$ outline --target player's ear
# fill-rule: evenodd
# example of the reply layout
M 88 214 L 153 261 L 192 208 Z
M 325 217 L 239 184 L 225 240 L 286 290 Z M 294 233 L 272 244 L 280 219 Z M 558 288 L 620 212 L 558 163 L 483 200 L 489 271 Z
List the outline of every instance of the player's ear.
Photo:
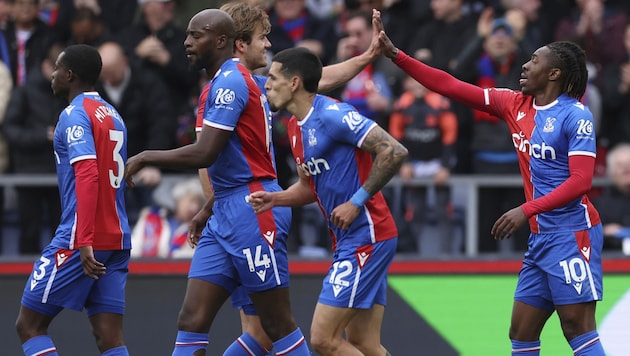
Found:
M 555 81 L 559 80 L 562 74 L 562 72 L 560 68 L 557 68 L 553 67 L 555 68 L 551 68 L 549 72 L 549 80 L 551 81 Z
M 302 85 L 302 81 L 300 77 L 296 75 L 295 75 L 291 77 L 291 88 L 292 92 L 296 92 L 301 86 Z
M 77 77 L 75 73 L 70 69 L 69 68 L 66 72 L 66 78 L 68 82 L 70 82 L 74 81 Z
M 241 52 L 245 52 L 245 46 L 246 44 L 244 40 L 242 39 L 239 39 L 235 40 L 235 46 L 236 50 Z

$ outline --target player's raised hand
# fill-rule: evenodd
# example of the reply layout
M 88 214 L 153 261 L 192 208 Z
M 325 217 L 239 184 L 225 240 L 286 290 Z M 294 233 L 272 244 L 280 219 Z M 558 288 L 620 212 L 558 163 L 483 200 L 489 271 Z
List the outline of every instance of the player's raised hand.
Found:
M 270 209 L 274 207 L 274 203 L 273 194 L 265 191 L 257 191 L 252 193 L 248 197 L 248 201 L 253 208 L 256 213 L 261 213 Z
M 508 211 L 501 216 L 495 223 L 492 228 L 491 232 L 495 240 L 501 240 L 509 237 L 515 233 L 517 229 L 527 221 L 527 217 L 521 207 L 519 206 Z
M 367 52 L 372 60 L 374 60 L 383 53 L 382 45 L 379 39 L 379 32 L 384 31 L 384 27 L 382 22 L 381 17 L 380 11 L 373 9 L 372 18 L 372 39 L 369 47 L 366 52 Z
M 382 47 L 382 54 L 389 58 L 393 58 L 397 55 L 398 51 L 398 50 L 384 31 L 380 31 L 378 35 L 378 37 Z
M 79 248 L 80 252 L 80 257 L 83 270 L 86 275 L 93 279 L 98 280 L 100 275 L 105 274 L 106 267 L 100 262 L 95 259 L 92 246 L 84 246 Z

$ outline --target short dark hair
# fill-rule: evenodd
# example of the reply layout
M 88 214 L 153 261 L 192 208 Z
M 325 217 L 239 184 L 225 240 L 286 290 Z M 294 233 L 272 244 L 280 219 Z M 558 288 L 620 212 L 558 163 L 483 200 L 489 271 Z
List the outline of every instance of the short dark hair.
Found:
M 61 60 L 65 67 L 73 71 L 80 79 L 84 84 L 95 85 L 100 75 L 102 67 L 102 61 L 99 53 L 97 49 L 91 46 L 82 44 L 68 46 L 64 50 L 64 55 Z
M 305 90 L 311 93 L 316 93 L 322 73 L 322 63 L 318 56 L 316 55 L 308 49 L 303 47 L 295 47 L 280 51 L 272 57 L 272 62 L 282 63 L 281 72 L 287 76 L 296 75 L 302 79 Z

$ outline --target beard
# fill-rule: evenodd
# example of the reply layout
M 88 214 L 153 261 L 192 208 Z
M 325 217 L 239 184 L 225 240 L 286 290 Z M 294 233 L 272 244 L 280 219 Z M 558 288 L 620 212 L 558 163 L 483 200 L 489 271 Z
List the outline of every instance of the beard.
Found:
M 189 70 L 192 71 L 196 72 L 204 70 L 205 68 L 201 66 L 200 62 L 198 61 L 191 62 L 193 61 L 189 62 Z

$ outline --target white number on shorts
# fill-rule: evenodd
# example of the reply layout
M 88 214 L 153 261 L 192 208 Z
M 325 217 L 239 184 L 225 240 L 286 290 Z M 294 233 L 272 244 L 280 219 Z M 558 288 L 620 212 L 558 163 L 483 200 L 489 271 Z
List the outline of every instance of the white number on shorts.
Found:
M 344 279 L 347 276 L 352 273 L 353 267 L 350 261 L 345 260 L 343 261 L 338 261 L 333 264 L 333 271 L 330 276 L 329 281 L 330 284 L 343 286 L 346 287 L 351 283 Z
M 581 282 L 586 279 L 586 270 L 583 259 L 577 258 L 573 258 L 568 262 L 565 260 L 559 262 L 560 266 L 564 269 L 565 280 L 568 285 L 573 281 L 577 282 Z
M 45 268 L 50 264 L 50 260 L 48 258 L 41 256 L 40 259 L 41 263 L 37 268 L 37 270 L 33 272 L 33 279 L 37 281 L 38 281 L 44 278 L 45 274 Z
M 119 188 L 122 182 L 124 174 L 124 170 L 125 164 L 120 152 L 122 148 L 124 139 L 124 132 L 117 130 L 109 130 L 109 136 L 110 140 L 115 142 L 115 146 L 113 150 L 113 159 L 117 166 L 117 175 L 110 168 L 109 173 L 110 185 L 114 188 Z
M 269 268 L 271 264 L 270 259 L 267 254 L 263 254 L 261 245 L 256 246 L 255 258 L 252 257 L 251 249 L 247 248 L 242 250 L 245 255 L 247 259 L 250 272 L 255 272 L 255 268 L 258 267 L 264 266 L 264 268 Z

